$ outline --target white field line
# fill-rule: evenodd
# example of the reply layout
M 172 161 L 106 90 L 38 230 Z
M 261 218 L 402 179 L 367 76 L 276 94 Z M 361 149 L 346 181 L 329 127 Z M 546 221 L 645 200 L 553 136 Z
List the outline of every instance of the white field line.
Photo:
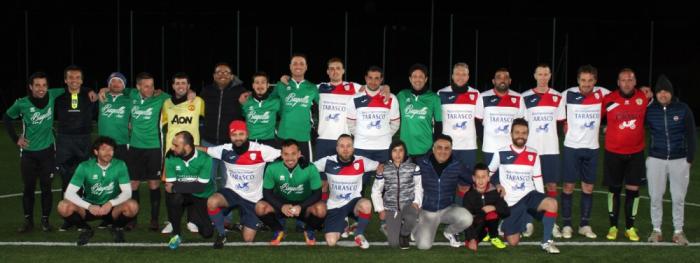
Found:
M 571 242 L 555 242 L 558 247 L 573 246 L 622 246 L 645 247 L 677 247 L 677 244 L 669 242 L 652 243 L 646 242 L 578 242 L 575 241 Z M 168 243 L 150 243 L 144 242 L 140 243 L 90 243 L 85 246 L 92 247 L 146 247 L 167 248 Z M 75 242 L 0 242 L 0 246 L 45 246 L 52 247 L 54 246 L 73 247 L 77 246 Z M 270 246 L 268 242 L 255 242 L 251 243 L 239 242 L 229 242 L 224 245 L 230 247 L 265 247 Z M 183 243 L 179 246 L 186 247 L 212 247 L 212 242 L 195 242 L 191 243 Z M 280 246 L 306 246 L 305 242 L 293 241 L 282 242 Z M 353 241 L 340 241 L 336 244 L 341 247 L 357 247 Z M 539 246 L 540 242 L 520 242 L 519 246 Z M 371 242 L 371 246 L 376 246 L 383 247 L 388 246 L 388 242 Z M 449 242 L 435 242 L 432 246 L 449 246 Z M 700 246 L 700 243 L 692 243 L 688 246 L 696 247 Z M 326 242 L 317 242 L 317 246 L 325 246 Z M 486 242 L 481 242 L 479 246 L 491 246 Z

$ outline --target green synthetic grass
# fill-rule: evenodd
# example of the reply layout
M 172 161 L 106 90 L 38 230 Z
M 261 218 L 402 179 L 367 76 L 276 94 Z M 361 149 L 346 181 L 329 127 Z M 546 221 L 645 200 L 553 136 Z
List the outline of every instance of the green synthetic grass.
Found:
M 43 261 L 60 262 L 180 262 L 187 261 L 202 262 L 237 261 L 334 262 L 345 262 L 349 260 L 380 260 L 384 262 L 449 262 L 454 260 L 537 262 L 604 260 L 610 262 L 681 260 L 694 261 L 700 251 L 700 247 L 677 247 L 559 246 L 562 255 L 546 255 L 535 246 L 509 247 L 503 251 L 483 245 L 475 255 L 464 248 L 455 249 L 439 245 L 428 251 L 419 251 L 413 247 L 407 252 L 376 245 L 365 251 L 354 248 L 343 247 L 339 248 L 294 246 L 273 248 L 267 247 L 227 247 L 222 250 L 214 250 L 208 247 L 182 247 L 177 251 L 171 251 L 165 247 L 131 248 L 89 247 L 0 246 L 0 262 L 39 262 Z M 22 223 L 21 197 L 0 198 L 1 215 L 0 220 L 0 242 L 27 241 L 75 242 L 78 235 L 77 231 L 43 233 L 37 228 L 31 233 L 19 234 L 15 231 Z M 22 187 L 19 170 L 19 157 L 16 148 L 4 132 L 0 132 L 0 166 L 2 180 L 0 187 L 0 195 L 21 193 Z M 142 204 L 138 228 L 125 234 L 127 242 L 167 242 L 168 236 L 148 231 L 147 224 L 149 219 L 148 193 L 143 184 L 141 191 Z M 595 193 L 591 225 L 599 237 L 593 241 L 604 241 L 608 226 L 606 195 Z M 695 215 L 700 215 L 700 207 L 688 205 L 686 209 L 684 230 L 690 242 L 700 242 L 700 222 Z M 636 224 L 643 243 L 651 230 L 648 199 L 641 199 Z M 698 166 L 694 165 L 691 171 L 691 180 L 686 202 L 698 204 L 700 200 Z M 665 241 L 669 241 L 673 230 L 671 223 L 671 203 L 664 203 L 664 224 L 663 228 Z M 370 242 L 385 241 L 383 235 L 378 231 L 379 223 L 375 216 L 365 234 Z M 90 243 L 113 242 L 109 231 L 96 229 L 96 234 Z M 294 232 L 293 222 L 287 221 L 289 233 L 285 241 L 303 241 L 303 235 Z M 183 229 L 183 242 L 213 242 L 190 233 Z M 579 208 L 579 192 L 574 195 L 574 227 L 578 224 Z M 538 241 L 541 236 L 541 225 L 537 222 L 534 236 L 522 241 Z M 51 222 L 56 229 L 62 221 L 57 215 L 54 208 L 51 215 Z M 233 232 L 228 235 L 228 242 L 242 242 L 240 234 Z M 256 241 L 268 241 L 272 234 L 268 232 L 259 232 Z M 37 194 L 35 205 L 35 224 L 40 216 L 39 197 Z M 161 201 L 160 222 L 166 220 L 164 201 Z M 576 235 L 572 239 L 559 241 L 592 241 Z M 598 181 L 602 182 L 602 150 Z M 60 188 L 60 180 L 55 177 L 53 189 Z M 54 205 L 61 199 L 60 193 L 54 193 Z M 446 242 L 444 238 L 438 233 L 435 242 Z M 621 231 L 617 241 L 627 241 Z M 646 188 L 642 187 L 641 196 L 647 196 Z M 606 191 L 600 183 L 595 190 Z M 619 226 L 624 226 L 624 219 L 621 215 Z M 317 233 L 318 240 L 323 241 L 322 233 Z M 668 191 L 665 199 L 671 199 Z M 93 226 L 100 222 L 94 221 Z

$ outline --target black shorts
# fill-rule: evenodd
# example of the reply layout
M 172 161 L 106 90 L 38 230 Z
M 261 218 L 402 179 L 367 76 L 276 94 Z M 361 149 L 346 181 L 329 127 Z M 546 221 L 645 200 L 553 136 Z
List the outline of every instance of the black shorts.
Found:
M 127 163 L 130 177 L 132 181 L 160 180 L 162 168 L 162 153 L 161 149 L 142 149 L 130 147 L 128 153 Z
M 606 150 L 604 157 L 604 185 L 606 186 L 621 187 L 623 184 L 628 185 L 639 186 L 645 176 L 645 164 L 644 151 L 631 154 L 619 154 L 610 152 Z
M 84 221 L 91 221 L 100 219 L 104 220 L 108 222 L 113 222 L 112 213 L 114 209 L 114 207 L 112 207 L 112 208 L 107 214 L 100 216 L 92 215 L 88 209 L 85 209 L 85 216 Z

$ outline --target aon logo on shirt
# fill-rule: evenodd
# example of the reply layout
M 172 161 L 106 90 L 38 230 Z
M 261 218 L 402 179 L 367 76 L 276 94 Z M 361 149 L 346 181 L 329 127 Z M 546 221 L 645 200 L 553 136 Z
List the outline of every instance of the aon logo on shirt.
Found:
M 191 116 L 186 116 L 188 117 L 175 115 L 172 119 L 170 123 L 173 124 L 191 124 L 193 120 L 193 117 Z

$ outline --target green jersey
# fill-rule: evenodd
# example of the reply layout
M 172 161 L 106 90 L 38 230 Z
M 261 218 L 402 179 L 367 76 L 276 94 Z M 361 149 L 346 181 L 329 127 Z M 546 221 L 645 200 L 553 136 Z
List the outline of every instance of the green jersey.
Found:
M 263 182 L 263 189 L 273 189 L 275 194 L 291 202 L 302 202 L 310 196 L 313 190 L 321 189 L 322 184 L 320 175 L 316 167 L 312 164 L 303 169 L 298 165 L 290 172 L 283 161 L 278 161 L 268 165 L 265 172 Z
M 115 140 L 118 145 L 124 145 L 129 143 L 129 131 L 128 127 L 130 115 L 131 115 L 132 101 L 125 93 L 117 95 L 113 95 L 108 93 L 104 102 L 99 102 L 98 129 L 98 134 L 101 136 L 106 136 Z
M 133 89 L 129 94 L 132 106 L 131 111 L 131 126 L 132 128 L 129 146 L 144 149 L 155 149 L 161 147 L 161 128 L 160 124 L 161 116 L 161 112 L 164 101 L 170 98 L 170 95 L 164 92 L 157 96 L 153 96 L 143 99 L 137 89 Z
M 120 184 L 130 184 L 130 179 L 127 167 L 123 160 L 113 159 L 105 170 L 100 166 L 94 157 L 80 163 L 76 169 L 70 183 L 75 186 L 83 189 L 83 199 L 91 204 L 98 205 L 102 205 L 115 198 L 121 193 Z
M 17 100 L 7 109 L 6 114 L 13 119 L 22 118 L 23 126 L 23 137 L 29 141 L 29 143 L 25 150 L 32 151 L 36 151 L 45 149 L 52 145 L 55 139 L 53 131 L 54 109 L 55 98 L 64 93 L 66 89 L 60 88 L 49 89 L 45 96 L 48 96 L 48 104 L 43 108 L 37 108 L 28 97 L 24 97 Z
M 281 105 L 281 119 L 278 131 L 278 136 L 283 139 L 292 139 L 303 142 L 310 142 L 311 122 L 311 108 L 314 103 L 318 103 L 319 97 L 318 89 L 315 84 L 305 80 L 299 83 L 290 79 L 288 86 L 279 81 L 275 87 L 272 96 L 280 99 Z
M 414 95 L 410 89 L 403 89 L 397 96 L 401 114 L 400 139 L 406 143 L 407 147 L 407 151 L 409 155 L 417 155 L 424 154 L 430 150 L 433 142 L 433 126 L 434 122 L 440 122 L 442 117 L 441 108 L 441 102 L 439 96 L 432 91 L 427 91 L 423 94 L 419 95 Z
M 194 196 L 201 198 L 207 198 L 215 192 L 214 180 L 210 180 L 211 176 L 211 172 L 212 158 L 205 152 L 196 150 L 189 161 L 185 161 L 180 157 L 172 155 L 167 155 L 165 162 L 165 180 L 170 183 L 175 182 L 197 182 L 206 184 L 205 190 L 199 193 L 193 193 Z
M 242 106 L 242 109 L 246 120 L 247 128 L 249 133 L 248 140 L 267 140 L 275 138 L 275 131 L 277 120 L 276 120 L 280 107 L 280 101 L 276 98 L 268 98 L 262 101 L 259 101 L 251 96 Z

